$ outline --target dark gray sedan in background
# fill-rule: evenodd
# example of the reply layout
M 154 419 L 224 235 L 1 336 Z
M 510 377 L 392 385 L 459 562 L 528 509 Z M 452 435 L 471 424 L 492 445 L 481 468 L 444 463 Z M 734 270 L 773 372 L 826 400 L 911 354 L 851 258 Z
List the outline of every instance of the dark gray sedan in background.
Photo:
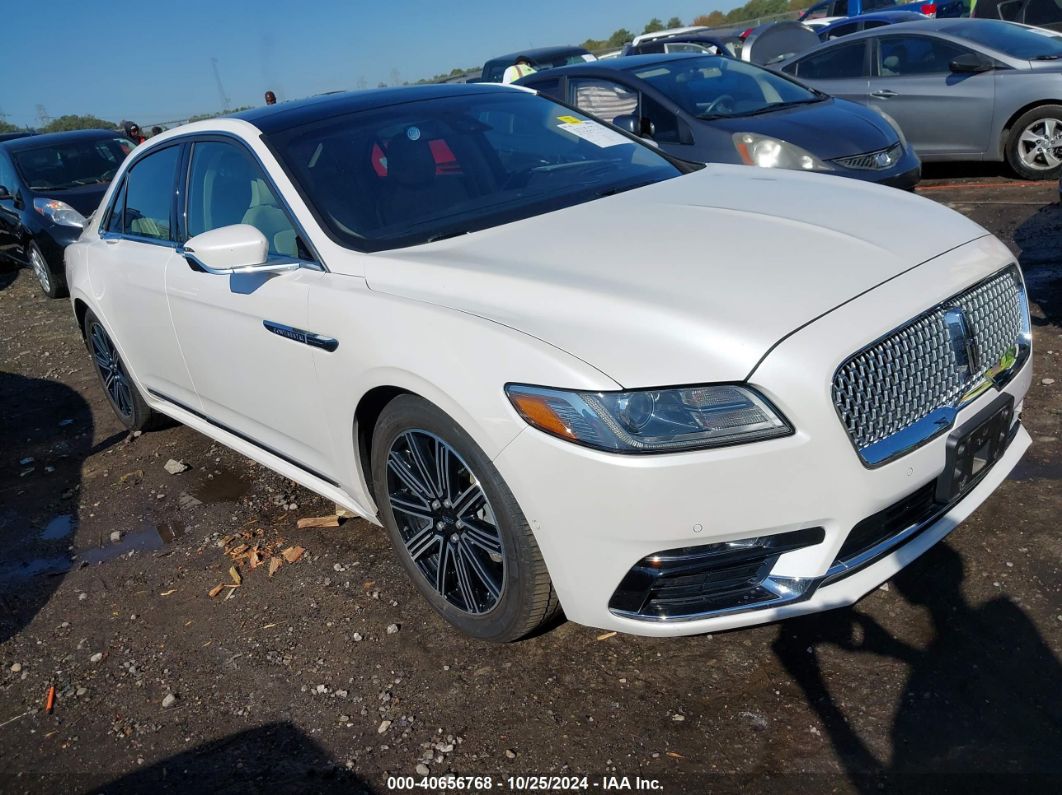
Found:
M 834 98 L 764 68 L 727 57 L 695 54 L 659 54 L 617 58 L 559 68 L 528 76 L 517 83 L 566 102 L 581 111 L 654 142 L 664 152 L 689 161 L 741 164 L 829 173 L 911 190 L 920 179 L 921 163 L 894 123 L 885 117 L 858 104 Z
M 1000 21 L 973 19 L 928 19 L 861 32 L 826 43 L 783 62 L 776 68 L 822 91 L 886 112 L 898 123 L 909 141 L 923 161 L 1006 161 L 1017 174 L 1028 179 L 1053 179 L 1062 172 L 1062 37 L 1049 31 Z

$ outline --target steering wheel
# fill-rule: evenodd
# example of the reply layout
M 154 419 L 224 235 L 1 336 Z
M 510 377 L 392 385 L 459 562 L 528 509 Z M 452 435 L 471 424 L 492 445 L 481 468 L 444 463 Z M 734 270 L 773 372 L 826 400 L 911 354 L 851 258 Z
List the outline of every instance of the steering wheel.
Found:
M 723 95 L 721 95 L 711 102 L 705 110 L 701 112 L 701 115 L 708 115 L 713 113 L 719 106 L 728 106 L 731 113 L 733 109 L 732 105 L 735 101 L 734 96 L 727 94 Z

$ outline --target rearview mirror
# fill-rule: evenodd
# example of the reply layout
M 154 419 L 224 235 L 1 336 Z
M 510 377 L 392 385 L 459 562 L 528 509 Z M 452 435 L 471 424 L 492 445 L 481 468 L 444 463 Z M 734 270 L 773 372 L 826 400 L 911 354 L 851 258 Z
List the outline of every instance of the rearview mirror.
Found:
M 995 68 L 995 63 L 989 58 L 978 53 L 964 53 L 951 61 L 949 67 L 952 72 L 959 73 L 977 73 L 989 71 Z
M 300 264 L 295 261 L 268 263 L 269 245 L 263 233 L 253 226 L 246 224 L 236 224 L 204 232 L 189 239 L 179 251 L 193 269 L 217 275 L 280 272 L 297 269 Z
M 9 191 L 9 190 L 6 186 L 0 185 L 0 200 L 10 200 L 15 198 Z

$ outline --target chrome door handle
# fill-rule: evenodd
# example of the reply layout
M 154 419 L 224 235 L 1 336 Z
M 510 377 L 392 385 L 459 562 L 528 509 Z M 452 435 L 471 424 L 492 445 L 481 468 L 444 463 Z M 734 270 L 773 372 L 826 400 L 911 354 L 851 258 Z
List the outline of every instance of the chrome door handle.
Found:
M 873 92 L 871 94 L 872 97 L 883 99 L 886 99 L 898 96 L 898 93 L 894 91 L 885 89 Z

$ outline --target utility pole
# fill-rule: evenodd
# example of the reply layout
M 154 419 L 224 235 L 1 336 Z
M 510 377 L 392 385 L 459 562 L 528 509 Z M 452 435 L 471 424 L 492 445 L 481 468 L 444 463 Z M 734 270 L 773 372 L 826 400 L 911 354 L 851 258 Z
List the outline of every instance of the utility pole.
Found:
M 222 111 L 227 112 L 230 107 L 230 98 L 226 93 L 221 79 L 218 64 L 218 59 L 212 56 L 211 61 L 214 76 L 219 94 L 222 104 Z

